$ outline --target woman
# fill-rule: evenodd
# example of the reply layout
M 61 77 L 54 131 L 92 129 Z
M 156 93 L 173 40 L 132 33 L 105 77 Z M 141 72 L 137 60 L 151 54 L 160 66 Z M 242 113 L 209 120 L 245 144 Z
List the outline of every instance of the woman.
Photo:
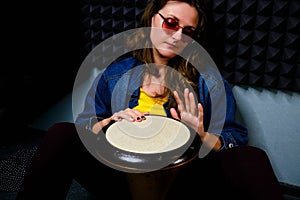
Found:
M 201 34 L 204 29 L 206 21 L 203 4 L 197 0 L 178 1 L 158 0 L 153 0 L 147 6 L 141 20 L 141 27 L 152 27 L 150 33 L 140 31 L 129 40 L 129 44 L 132 48 L 139 42 L 144 42 L 146 48 L 133 51 L 131 56 L 119 59 L 108 67 L 94 84 L 87 96 L 84 110 L 77 118 L 76 125 L 68 123 L 61 123 L 53 125 L 48 131 L 44 140 L 35 155 L 25 177 L 23 188 L 18 195 L 18 199 L 38 198 L 43 199 L 58 199 L 65 198 L 73 178 L 94 194 L 100 197 L 106 192 L 115 189 L 119 191 L 108 194 L 112 197 L 130 198 L 124 173 L 106 166 L 94 158 L 85 148 L 78 136 L 77 130 L 87 133 L 88 137 L 97 136 L 112 123 L 124 120 L 140 122 L 147 119 L 148 114 L 158 114 L 179 120 L 192 128 L 198 135 L 203 145 L 212 150 L 205 158 L 195 160 L 191 166 L 187 166 L 189 173 L 179 174 L 167 198 L 173 199 L 188 194 L 192 197 L 202 196 L 211 199 L 218 198 L 218 192 L 208 193 L 212 187 L 216 190 L 227 191 L 221 195 L 245 200 L 249 196 L 253 199 L 265 198 L 265 195 L 273 195 L 271 199 L 280 199 L 281 197 L 276 178 L 264 152 L 255 148 L 247 148 L 247 130 L 235 120 L 235 101 L 228 83 L 224 79 L 216 80 L 205 77 L 191 64 L 200 59 L 197 53 L 190 48 L 193 44 L 192 39 L 201 42 Z M 142 64 L 143 68 L 139 76 L 131 76 L 130 80 L 137 77 L 129 100 L 114 110 L 112 100 L 115 87 L 121 79 L 122 75 Z M 212 101 L 222 102 L 226 102 L 225 114 L 215 118 L 212 112 Z M 245 165 L 245 159 L 250 166 L 244 165 L 240 168 L 236 168 L 240 162 Z M 224 87 L 225 95 L 220 94 L 218 89 Z M 253 177 L 252 174 L 264 175 L 262 180 L 258 176 Z M 191 178 L 197 178 L 193 184 L 189 184 Z M 211 88 L 207 86 L 207 82 L 214 84 Z M 125 90 L 131 86 L 124 84 Z M 261 185 L 265 185 L 264 190 L 260 190 Z M 270 193 L 269 189 L 278 191 Z M 175 73 L 172 69 L 176 70 L 180 75 Z M 222 125 L 222 131 L 218 131 Z M 234 196 L 230 194 L 233 190 Z M 184 59 L 186 55 L 189 59 Z M 197 192 L 200 186 L 201 190 Z M 230 165 L 226 164 L 231 161 Z

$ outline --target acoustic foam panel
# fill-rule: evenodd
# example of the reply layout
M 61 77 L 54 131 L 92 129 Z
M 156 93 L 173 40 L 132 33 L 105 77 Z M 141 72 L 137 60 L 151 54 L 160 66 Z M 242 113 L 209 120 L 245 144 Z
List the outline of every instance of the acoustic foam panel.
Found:
M 215 47 L 220 49 L 221 53 L 220 61 L 216 62 L 222 75 L 232 84 L 240 84 L 295 91 L 300 91 L 300 21 L 300 1 L 296 0 L 210 0 L 206 0 L 207 8 L 211 15 L 213 24 L 209 24 L 210 27 L 214 26 L 215 35 L 220 43 Z M 84 17 L 82 22 L 85 28 L 85 51 L 89 52 L 102 41 L 115 34 L 138 26 L 138 22 L 147 3 L 147 0 L 125 0 L 121 1 L 113 0 L 86 0 L 82 10 Z

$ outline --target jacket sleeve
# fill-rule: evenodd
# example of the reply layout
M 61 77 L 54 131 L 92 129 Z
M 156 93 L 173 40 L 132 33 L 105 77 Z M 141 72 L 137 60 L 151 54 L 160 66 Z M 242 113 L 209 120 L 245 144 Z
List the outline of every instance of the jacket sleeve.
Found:
M 210 90 L 205 84 L 202 84 L 202 90 L 199 90 L 203 93 L 200 96 L 200 101 L 203 106 L 204 110 L 204 126 L 205 130 L 216 135 L 220 138 L 222 142 L 222 146 L 219 151 L 236 146 L 245 145 L 248 143 L 248 130 L 241 124 L 237 121 L 235 117 L 236 111 L 236 101 L 233 94 L 230 86 L 226 80 L 222 79 L 222 81 L 218 81 Z
M 111 116 L 110 101 L 110 94 L 108 89 L 108 85 L 106 80 L 104 74 L 100 74 L 95 80 L 89 90 L 85 99 L 83 111 L 78 115 L 75 121 L 75 124 L 80 126 L 89 130 L 91 130 L 93 125 L 97 122 L 101 120 L 110 116 Z

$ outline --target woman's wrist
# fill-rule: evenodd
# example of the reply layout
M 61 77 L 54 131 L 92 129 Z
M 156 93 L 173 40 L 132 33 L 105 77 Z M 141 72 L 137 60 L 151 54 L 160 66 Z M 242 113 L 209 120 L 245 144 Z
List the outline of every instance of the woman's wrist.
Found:
M 203 132 L 203 134 L 199 135 L 202 142 L 204 144 L 208 147 L 214 150 L 214 151 L 218 151 L 222 146 L 222 143 L 219 137 L 214 134 L 207 132 Z
M 108 118 L 107 118 L 100 121 L 96 123 L 92 126 L 92 131 L 94 134 L 98 134 L 102 129 L 102 128 L 106 126 L 111 122 L 112 118 L 112 117 Z

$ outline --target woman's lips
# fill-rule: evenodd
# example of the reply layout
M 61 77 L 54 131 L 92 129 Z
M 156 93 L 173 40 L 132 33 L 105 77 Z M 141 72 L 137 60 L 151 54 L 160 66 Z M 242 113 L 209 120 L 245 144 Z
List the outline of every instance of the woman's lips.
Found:
M 178 48 L 177 45 L 167 42 L 164 43 L 168 46 L 166 47 L 172 48 L 176 48 L 177 49 Z

